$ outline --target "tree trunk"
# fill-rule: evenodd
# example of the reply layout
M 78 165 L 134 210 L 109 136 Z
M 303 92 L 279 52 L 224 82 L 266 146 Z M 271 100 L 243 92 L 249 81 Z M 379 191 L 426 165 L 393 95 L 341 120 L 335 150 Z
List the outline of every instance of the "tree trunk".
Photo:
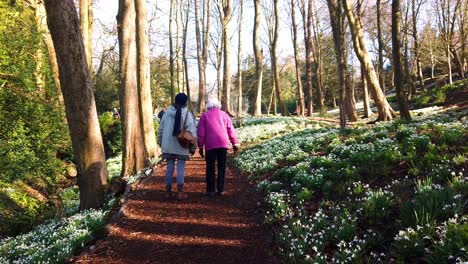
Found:
M 186 13 L 183 30 L 183 43 L 182 56 L 184 67 L 185 84 L 188 100 L 188 107 L 190 111 L 192 109 L 191 96 L 189 80 L 188 73 L 187 49 L 187 38 L 188 24 L 190 9 L 190 1 L 188 1 L 187 4 L 187 8 Z
M 92 72 L 92 24 L 93 26 L 92 17 L 93 13 L 92 12 L 92 0 L 80 0 L 80 26 L 86 53 L 87 59 L 87 63 L 91 74 Z
M 392 45 L 393 59 L 396 91 L 396 95 L 397 95 L 400 114 L 407 122 L 411 121 L 411 116 L 408 108 L 408 104 L 406 96 L 404 92 L 403 85 L 403 73 L 401 59 L 401 43 L 400 36 L 401 32 L 400 28 L 401 16 L 400 4 L 400 0 L 392 0 Z
M 55 86 L 56 87 L 60 105 L 63 105 L 64 102 L 62 93 L 61 92 L 61 88 L 59 76 L 59 69 L 56 56 L 56 53 L 50 32 L 47 26 L 47 19 L 46 14 L 45 7 L 43 2 L 39 2 L 37 6 L 38 10 L 37 11 L 41 18 L 39 27 L 43 34 L 44 41 L 46 45 L 48 56 L 49 62 L 51 66 L 52 73 Z
M 230 35 L 229 22 L 231 18 L 232 12 L 231 4 L 231 0 L 223 0 L 222 3 L 218 0 L 218 7 L 222 28 L 222 34 L 223 42 L 222 40 L 223 56 L 223 93 L 221 99 L 222 108 L 227 112 L 231 114 L 231 104 L 230 85 L 231 81 L 230 64 Z
M 137 51 L 135 37 L 135 9 L 134 0 L 119 0 L 119 11 L 117 17 L 119 41 L 120 59 L 120 83 L 119 96 L 122 116 L 123 132 L 122 176 L 134 175 L 148 165 L 148 161 L 147 154 L 145 149 L 143 133 L 141 125 L 138 96 L 137 69 Z
M 137 48 L 137 59 L 138 81 L 138 91 L 140 106 L 140 114 L 141 126 L 143 130 L 144 143 L 147 154 L 149 158 L 155 158 L 159 153 L 157 146 L 154 127 L 153 110 L 150 84 L 151 84 L 150 72 L 148 28 L 147 23 L 147 11 L 146 0 L 135 0 L 136 20 L 136 32 L 137 36 L 136 40 Z
M 364 116 L 365 118 L 369 118 L 372 114 L 372 111 L 370 105 L 370 99 L 367 82 L 364 71 L 363 67 L 361 67 L 361 75 L 363 91 L 363 104 Z
M 173 104 L 175 99 L 175 79 L 174 81 L 175 75 L 174 77 L 175 73 L 174 58 L 175 60 L 174 53 L 174 48 L 172 34 L 173 36 L 173 24 L 174 0 L 170 0 L 169 22 L 169 46 L 170 52 L 169 57 L 170 69 L 170 88 L 171 100 L 171 104 Z
M 381 0 L 376 0 L 377 14 L 377 26 L 378 38 L 377 36 L 378 44 L 378 61 L 379 61 L 378 65 L 379 83 L 384 94 L 385 92 L 385 78 L 383 66 L 383 39 L 382 34 L 381 7 Z M 367 86 L 366 84 L 366 88 L 367 90 Z
M 203 0 L 203 16 L 201 20 L 203 31 L 203 35 L 200 31 L 200 27 L 199 8 L 198 0 L 195 0 L 195 13 L 197 49 L 198 72 L 199 74 L 199 89 L 198 108 L 198 112 L 201 113 L 205 110 L 206 98 L 206 68 L 208 55 L 209 33 L 210 7 L 210 0 Z
M 393 111 L 387 101 L 385 95 L 382 91 L 370 57 L 365 46 L 365 43 L 363 31 L 360 25 L 357 21 L 351 8 L 351 5 L 348 0 L 342 0 L 343 6 L 347 15 L 352 36 L 354 49 L 357 56 L 361 63 L 364 67 L 366 77 L 369 85 L 375 96 L 374 100 L 376 104 L 378 111 L 378 120 L 383 121 L 387 121 L 393 119 Z
M 239 14 L 238 33 L 238 83 L 237 87 L 238 93 L 238 98 L 237 117 L 240 117 L 242 114 L 242 98 L 243 94 L 242 87 L 242 67 L 241 69 L 242 63 L 242 30 L 243 10 L 243 0 L 239 0 L 240 8 Z
M 262 91 L 263 73 L 263 51 L 260 47 L 259 31 L 260 29 L 261 14 L 260 7 L 261 9 L 260 0 L 254 0 L 255 14 L 255 18 L 253 34 L 253 46 L 255 58 L 255 63 L 256 85 L 256 98 L 254 110 L 254 116 L 261 116 Z
M 288 112 L 285 104 L 282 98 L 281 92 L 279 72 L 278 67 L 277 50 L 277 46 L 279 34 L 279 20 L 280 20 L 278 8 L 278 0 L 273 0 L 274 8 L 274 16 L 275 22 L 274 29 L 274 33 L 272 45 L 272 64 L 273 76 L 276 92 L 276 98 L 279 105 L 281 109 L 281 113 L 283 116 L 287 116 Z M 275 111 L 276 113 L 276 109 L 275 107 Z
M 296 95 L 298 104 L 297 113 L 298 116 L 304 116 L 305 110 L 304 94 L 303 89 L 301 76 L 302 76 L 300 67 L 299 62 L 300 62 L 299 58 L 299 54 L 297 46 L 297 37 L 298 39 L 297 32 L 297 27 L 295 19 L 295 0 L 291 0 L 291 8 L 292 30 L 293 44 L 295 63 L 296 76 L 297 86 Z
M 183 74 L 182 58 L 181 53 L 181 19 L 182 1 L 178 0 L 176 0 L 176 5 L 175 3 L 176 8 L 175 13 L 176 11 L 176 58 L 177 66 L 176 64 L 177 90 L 179 92 L 184 92 L 183 79 L 182 72 Z
M 344 55 L 344 38 L 343 25 L 344 21 L 341 3 L 339 0 L 327 0 L 327 2 L 330 18 L 330 22 L 332 29 L 334 45 L 335 56 L 337 64 L 338 71 L 339 87 L 339 93 L 340 123 L 340 127 L 346 127 L 345 109 L 344 105 L 346 84 L 345 76 L 346 72 L 345 71 L 346 59 Z
M 80 33 L 79 21 L 73 0 L 44 0 L 48 19 L 48 23 L 56 51 L 60 75 L 61 87 L 64 98 L 66 113 L 74 154 L 79 172 L 78 183 L 80 194 L 80 209 L 97 208 L 102 206 L 104 202 L 104 195 L 107 184 L 107 173 L 105 155 L 94 98 L 92 84 L 86 60 L 86 55 L 82 37 Z
M 314 5 L 310 10 L 312 12 L 311 16 L 313 21 L 312 30 L 313 28 L 313 52 L 315 59 L 315 74 L 316 82 L 317 98 L 319 106 L 319 112 L 323 114 L 326 111 L 325 106 L 325 102 L 322 77 L 323 73 L 322 58 L 321 47 L 322 49 L 321 40 L 321 36 L 318 31 L 319 31 L 320 22 L 317 14 L 316 13 L 316 9 Z
M 414 53 L 416 68 L 416 73 L 421 89 L 423 89 L 424 85 L 422 69 L 420 57 L 420 46 L 418 38 L 417 23 L 417 19 L 419 14 L 420 2 L 416 8 L 416 0 L 412 0 L 411 4 L 412 8 L 412 23 L 413 31 L 414 49 Z
M 312 6 L 312 0 L 308 0 L 308 7 L 306 12 L 306 9 L 304 0 L 301 0 L 301 12 L 303 21 L 304 33 L 305 48 L 306 56 L 306 83 L 307 99 L 306 101 L 307 115 L 311 116 L 313 112 L 313 68 L 312 45 L 312 40 L 311 36 L 312 26 L 312 19 L 311 15 L 312 11 L 311 12 Z

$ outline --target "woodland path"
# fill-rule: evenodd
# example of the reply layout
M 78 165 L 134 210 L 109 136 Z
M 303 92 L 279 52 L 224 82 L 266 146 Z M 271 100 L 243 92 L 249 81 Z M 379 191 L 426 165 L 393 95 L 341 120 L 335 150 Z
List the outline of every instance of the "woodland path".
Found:
M 79 256 L 73 259 L 73 263 L 239 263 L 278 263 L 269 255 L 271 240 L 267 227 L 263 225 L 257 207 L 258 195 L 245 178 L 228 168 L 226 177 L 225 196 L 205 197 L 205 162 L 198 154 L 186 164 L 185 190 L 189 198 L 183 201 L 178 201 L 164 198 L 164 181 L 165 165 L 156 167 L 152 176 L 143 180 L 131 194 L 123 208 L 121 216 L 115 221 L 110 224 L 109 234 L 98 240 Z

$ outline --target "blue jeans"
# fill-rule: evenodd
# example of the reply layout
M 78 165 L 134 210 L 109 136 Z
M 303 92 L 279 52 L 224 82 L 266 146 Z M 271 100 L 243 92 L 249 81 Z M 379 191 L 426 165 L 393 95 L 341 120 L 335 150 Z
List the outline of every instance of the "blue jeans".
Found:
M 182 159 L 177 159 L 177 181 L 178 191 L 182 191 L 183 186 L 184 182 L 185 170 L 185 164 L 186 160 Z M 174 158 L 172 159 L 167 159 L 167 164 L 166 173 L 165 178 L 166 176 L 166 190 L 169 191 L 171 190 L 172 180 L 174 172 L 174 168 L 176 159 Z

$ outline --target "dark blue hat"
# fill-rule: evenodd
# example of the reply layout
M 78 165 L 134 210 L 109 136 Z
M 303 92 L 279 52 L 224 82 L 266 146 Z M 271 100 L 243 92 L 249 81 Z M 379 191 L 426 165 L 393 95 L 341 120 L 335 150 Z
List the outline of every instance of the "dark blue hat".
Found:
M 175 103 L 179 104 L 180 105 L 185 106 L 187 102 L 188 98 L 186 94 L 184 93 L 180 93 L 176 95 L 175 99 Z

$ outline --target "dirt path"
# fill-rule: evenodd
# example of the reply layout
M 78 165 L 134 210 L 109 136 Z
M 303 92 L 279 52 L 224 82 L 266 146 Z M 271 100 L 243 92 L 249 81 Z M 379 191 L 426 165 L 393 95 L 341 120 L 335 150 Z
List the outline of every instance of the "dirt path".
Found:
M 74 260 L 75 263 L 231 263 L 276 263 L 269 255 L 270 237 L 267 228 L 261 224 L 256 207 L 257 199 L 257 194 L 242 176 L 235 174 L 232 170 L 228 170 L 226 182 L 226 194 L 221 197 L 216 196 L 212 198 L 204 196 L 205 186 L 205 164 L 202 158 L 198 156 L 187 162 L 185 184 L 185 189 L 189 197 L 186 201 L 167 200 L 164 196 L 164 178 L 165 166 L 160 166 L 154 171 L 153 175 L 138 186 L 129 199 L 119 220 L 111 225 L 110 232 L 105 238 L 99 240 L 86 251 Z

